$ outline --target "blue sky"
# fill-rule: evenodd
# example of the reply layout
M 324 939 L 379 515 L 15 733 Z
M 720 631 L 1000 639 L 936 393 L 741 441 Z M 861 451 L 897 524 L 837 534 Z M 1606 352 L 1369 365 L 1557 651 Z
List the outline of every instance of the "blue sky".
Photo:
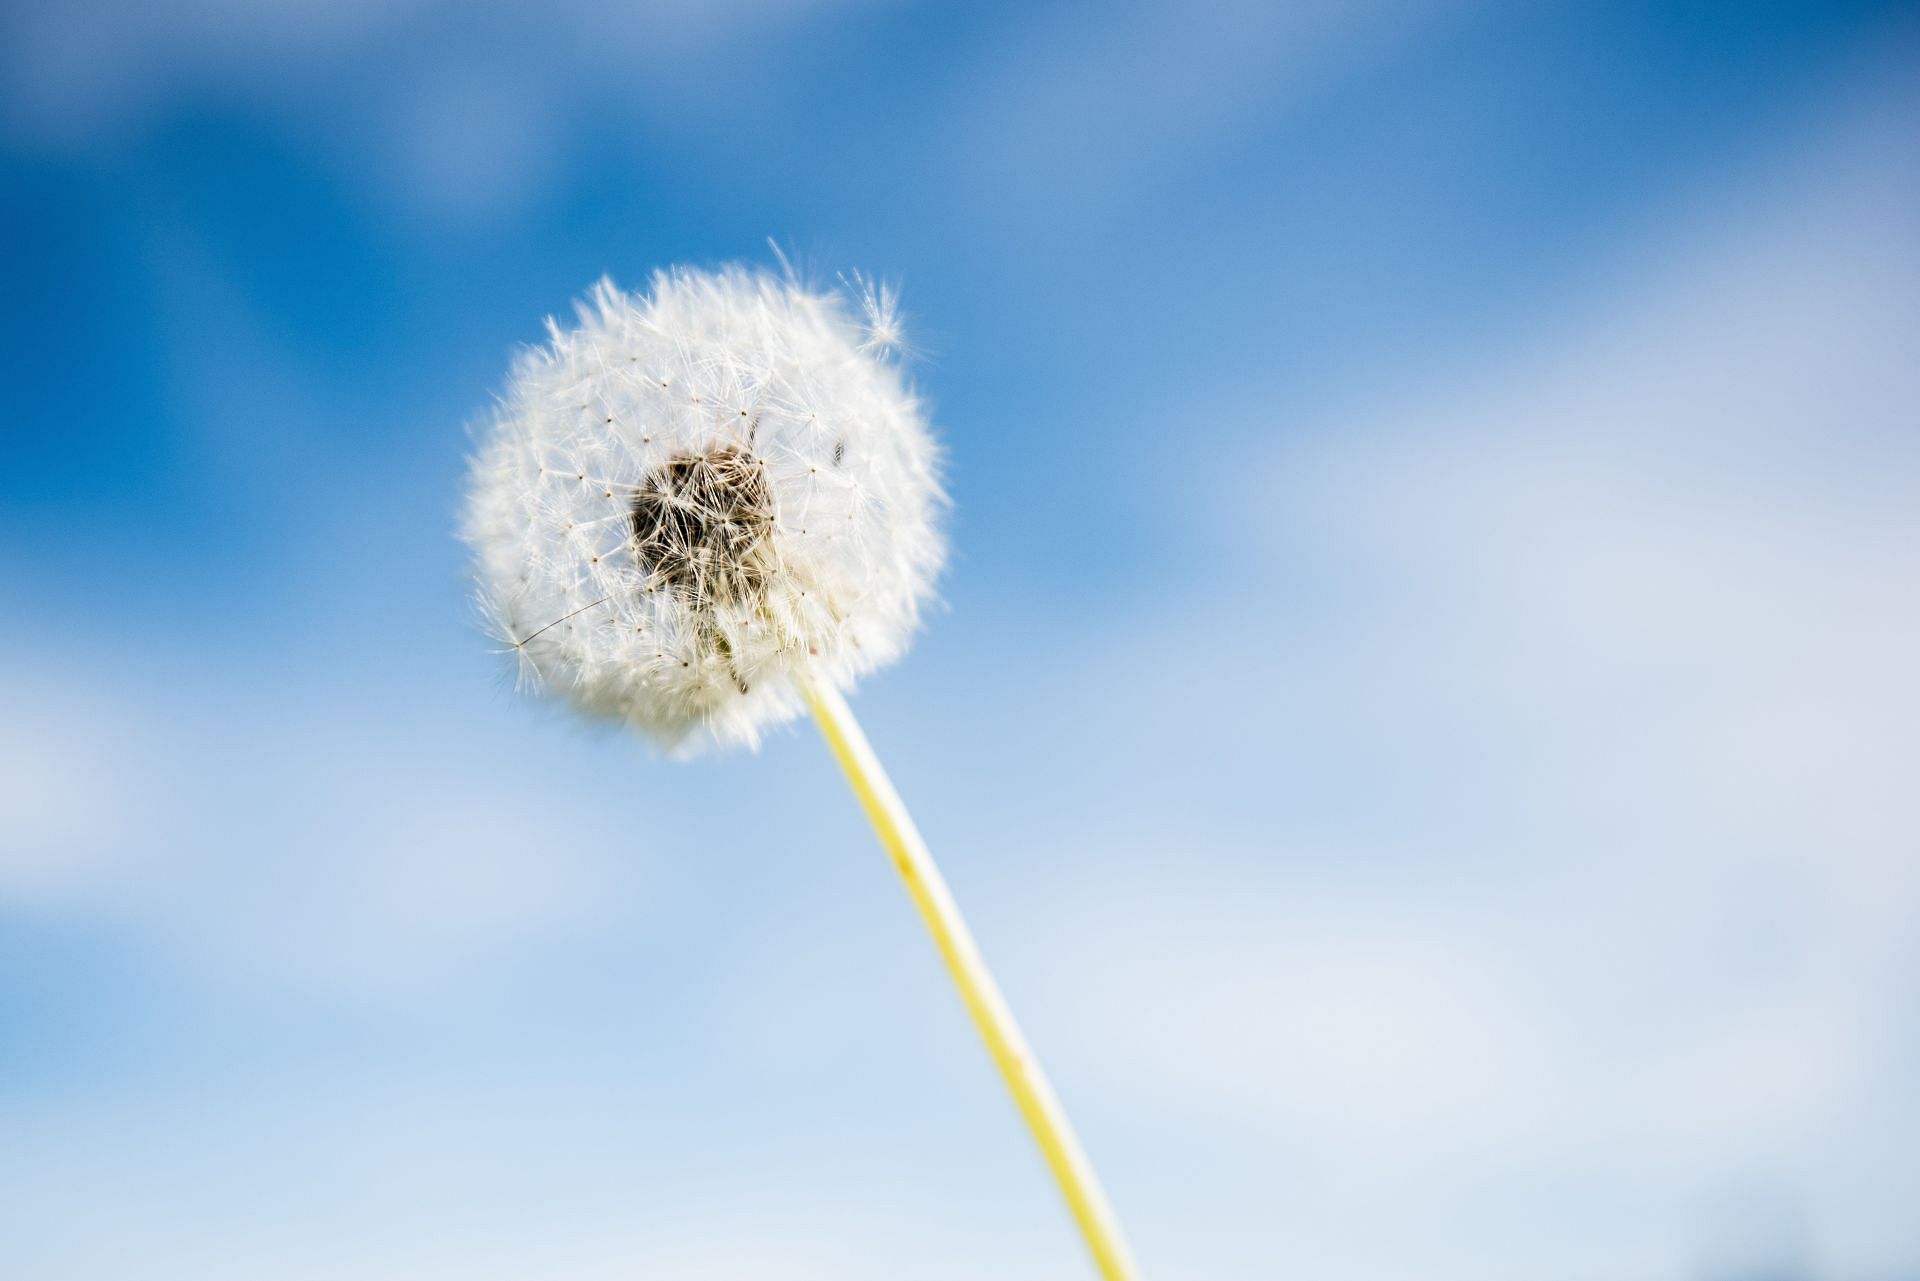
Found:
M 31 1278 L 1046 1278 L 1084 1274 L 1076 1241 L 853 803 L 805 726 L 753 754 L 677 766 L 515 696 L 470 621 L 452 525 L 466 436 L 513 351 L 603 272 L 629 285 L 672 261 L 771 260 L 770 236 L 823 281 L 854 267 L 899 280 L 950 465 L 955 560 L 916 652 L 855 698 L 1078 1120 L 1151 1277 L 1691 1279 L 1920 1277 L 1920 979 L 1919 645 L 1920 25 L 1897 5 L 713 5 L 680 14 L 609 5 L 103 3 L 0 8 L 0 548 L 0 1261 Z

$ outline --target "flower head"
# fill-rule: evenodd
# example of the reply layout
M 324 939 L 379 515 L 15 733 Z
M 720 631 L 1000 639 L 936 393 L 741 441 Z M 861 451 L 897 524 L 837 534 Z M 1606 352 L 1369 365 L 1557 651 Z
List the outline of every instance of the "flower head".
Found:
M 593 714 L 626 720 L 671 747 L 757 742 L 760 729 L 800 710 L 794 678 L 801 668 L 839 688 L 903 652 L 943 559 L 935 449 L 920 407 L 872 330 L 893 330 L 892 295 L 866 292 L 864 326 L 839 295 L 811 292 L 789 279 L 737 268 L 710 273 L 682 268 L 655 276 L 650 296 L 633 296 L 603 281 L 580 306 L 574 328 L 549 323 L 550 342 L 521 356 L 472 465 L 465 533 L 475 555 L 480 601 L 491 625 L 520 658 L 523 676 Z

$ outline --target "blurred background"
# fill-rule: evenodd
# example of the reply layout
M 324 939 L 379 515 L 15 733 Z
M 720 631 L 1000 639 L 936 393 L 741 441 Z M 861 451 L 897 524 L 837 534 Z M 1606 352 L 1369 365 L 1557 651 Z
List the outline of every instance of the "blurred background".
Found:
M 453 527 L 467 437 L 515 350 L 603 273 L 634 287 L 665 263 L 772 262 L 771 237 L 816 281 L 856 267 L 900 282 L 956 497 L 945 602 L 911 657 L 856 697 L 1102 1169 L 1150 1279 L 1202 1281 L 1914 1281 L 1920 1263 L 1920 10 L 1898 4 L 1173 3 L 965 5 L 749 0 L 694 6 L 417 0 L 7 0 L 0 32 L 0 1274 L 23 1281 L 1072 1278 L 1090 1275 L 1066 1215 L 834 765 L 803 723 L 754 754 L 677 765 L 511 693 L 507 667 L 472 626 Z

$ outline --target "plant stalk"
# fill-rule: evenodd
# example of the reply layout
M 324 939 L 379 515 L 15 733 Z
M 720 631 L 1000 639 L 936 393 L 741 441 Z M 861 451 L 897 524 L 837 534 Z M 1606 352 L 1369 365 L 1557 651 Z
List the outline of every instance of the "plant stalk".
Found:
M 1011 1013 L 921 835 L 843 697 L 827 683 L 802 676 L 801 689 L 825 737 L 934 940 L 950 976 L 1058 1184 L 1104 1281 L 1137 1281 L 1137 1275 L 1114 1214 L 1060 1104 Z

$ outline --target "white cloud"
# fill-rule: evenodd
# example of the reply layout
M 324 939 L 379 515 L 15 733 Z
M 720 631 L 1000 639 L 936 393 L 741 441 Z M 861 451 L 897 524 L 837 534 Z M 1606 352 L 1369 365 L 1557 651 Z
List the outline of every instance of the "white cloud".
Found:
M 591 0 L 470 6 L 435 0 L 305 0 L 264 5 L 221 0 L 105 0 L 89 5 L 17 5 L 0 12 L 0 136 L 27 147 L 66 150 L 112 141 L 183 102 L 242 103 L 256 120 L 275 122 L 317 139 L 345 173 L 374 180 L 375 191 L 405 215 L 449 222 L 481 221 L 518 210 L 568 159 L 561 142 L 590 113 L 614 107 L 644 131 L 657 118 L 698 121 L 711 110 L 711 70 L 719 59 L 730 68 L 729 94 L 740 97 L 754 82 L 749 68 L 772 55 L 794 23 L 858 0 L 730 0 L 726 3 L 623 5 Z
M 951 143 L 964 166 L 981 174 L 975 187 L 995 194 L 982 212 L 1017 208 L 1024 219 L 1042 206 L 1049 217 L 1064 220 L 1160 177 L 1186 156 L 1257 119 L 1267 119 L 1397 48 L 1411 43 L 1466 5 L 1428 0 L 1381 0 L 1360 5 L 1313 1 L 1287 4 L 1144 0 L 1104 6 L 1094 22 L 1083 12 L 1031 11 L 1012 27 L 998 57 L 962 83 L 966 102 L 952 113 L 957 128 Z M 1033 200 L 1006 200 L 1008 191 L 1035 191 Z
M 55 664 L 22 664 L 0 690 L 0 902 L 56 903 L 125 868 L 129 843 L 136 839 L 138 815 L 154 803 L 152 780 L 143 758 L 151 746 L 151 730 L 137 711 L 104 698 Z
M 1106 661 L 1076 668 L 1085 697 L 1123 687 L 1193 809 L 1210 813 L 1190 843 L 1151 855 L 1136 842 L 1069 869 L 1021 925 L 1019 971 L 1046 975 L 1034 1020 L 1115 1111 L 1259 1134 L 1251 1175 L 1289 1190 L 1302 1169 L 1318 1181 L 1276 1212 L 1302 1264 L 1319 1249 L 1369 1275 L 1363 1224 L 1392 1221 L 1419 1249 L 1375 1263 L 1432 1277 L 1544 1276 L 1578 1249 L 1590 1275 L 1687 1276 L 1711 1231 L 1705 1207 L 1755 1190 L 1803 1215 L 1811 1257 L 1824 1275 L 1868 1277 L 1920 1266 L 1920 1244 L 1899 1219 L 1862 1213 L 1862 1180 L 1901 1180 L 1920 1121 L 1910 1088 L 1920 952 L 1920 673 L 1920 372 L 1909 347 L 1920 326 L 1920 196 L 1893 158 L 1920 116 L 1911 94 L 1880 92 L 1768 174 L 1693 211 L 1681 233 L 1623 257 L 1605 285 L 1554 324 L 1463 352 L 1441 382 L 1400 388 L 1314 430 L 1290 432 L 1233 503 L 1222 545 L 1264 545 L 1270 562 L 1250 594 L 1205 600 L 1208 668 L 1235 676 L 1224 695 L 1154 655 L 1191 652 L 1195 636 L 1115 628 Z M 1262 852 L 1221 851 L 1230 805 Z
M 471 726 L 412 723 L 333 695 L 277 694 L 270 713 L 234 703 L 199 674 L 176 666 L 164 688 L 15 650 L 12 665 L 44 678 L 39 690 L 7 690 L 0 754 L 0 903 L 52 918 L 109 922 L 153 956 L 222 986 L 247 985 L 406 1001 L 485 981 L 486 966 L 572 933 L 632 925 L 660 909 L 659 840 L 636 833 L 635 817 L 588 787 L 558 814 L 550 808 L 557 762 L 489 759 L 471 740 Z

